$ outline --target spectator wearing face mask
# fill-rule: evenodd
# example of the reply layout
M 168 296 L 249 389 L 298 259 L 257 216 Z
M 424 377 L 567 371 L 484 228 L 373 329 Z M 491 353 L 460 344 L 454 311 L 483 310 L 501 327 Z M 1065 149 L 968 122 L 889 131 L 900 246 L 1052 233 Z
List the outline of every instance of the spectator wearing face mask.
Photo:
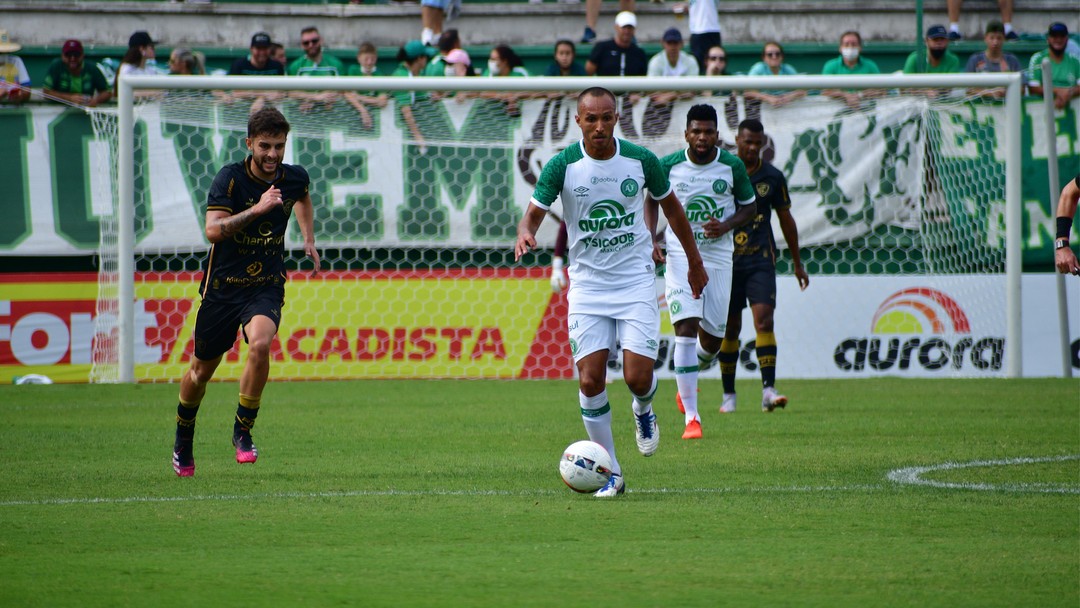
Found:
M 916 52 L 911 53 L 904 64 L 903 73 L 912 74 L 956 73 L 961 71 L 960 59 L 948 49 L 949 43 L 948 32 L 944 25 L 933 25 L 928 28 L 925 40 L 926 48 L 925 64 L 921 66 Z
M 841 36 L 839 48 L 840 56 L 830 60 L 825 63 L 822 70 L 822 75 L 871 75 L 880 74 L 880 70 L 877 64 L 871 59 L 862 55 L 862 39 L 858 31 L 845 31 Z M 827 96 L 842 101 L 850 108 L 855 109 L 859 108 L 864 98 L 875 96 L 879 92 L 867 90 L 850 90 L 828 89 L 821 92 Z

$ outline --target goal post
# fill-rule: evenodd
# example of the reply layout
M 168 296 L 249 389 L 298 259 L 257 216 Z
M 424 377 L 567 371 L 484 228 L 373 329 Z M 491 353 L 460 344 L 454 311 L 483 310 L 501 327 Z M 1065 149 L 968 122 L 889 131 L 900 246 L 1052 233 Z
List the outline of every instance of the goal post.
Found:
M 95 352 L 96 381 L 171 381 L 184 347 L 173 343 L 168 373 L 135 371 L 148 365 L 142 323 L 135 303 L 151 291 L 167 301 L 176 291 L 136 290 L 136 275 L 190 283 L 207 246 L 197 228 L 187 239 L 181 232 L 202 224 L 202 217 L 185 218 L 183 226 L 163 226 L 142 215 L 154 212 L 167 182 L 141 172 L 158 162 L 151 143 L 191 137 L 190 160 L 182 148 L 173 163 L 199 162 L 199 176 L 181 175 L 176 183 L 188 185 L 176 204 L 195 215 L 205 199 L 206 174 L 241 158 L 245 113 L 214 98 L 212 91 L 274 91 L 293 127 L 286 162 L 307 157 L 330 189 L 312 192 L 337 231 L 317 246 L 334 250 L 326 257 L 333 281 L 425 280 L 443 271 L 450 282 L 465 276 L 546 278 L 545 257 L 527 259 L 531 274 L 517 275 L 504 254 L 513 248 L 513 215 L 519 218 L 543 158 L 580 137 L 570 104 L 549 102 L 600 85 L 619 95 L 622 112 L 618 134 L 663 155 L 684 146 L 681 127 L 687 106 L 700 102 L 718 104 L 723 142 L 731 144 L 735 124 L 746 116 L 761 115 L 772 141 L 788 143 L 790 152 L 778 168 L 789 170 L 794 200 L 814 200 L 815 218 L 800 225 L 801 244 L 822 275 L 941 275 L 977 292 L 990 274 L 1000 286 L 985 304 L 1001 320 L 1003 339 L 971 337 L 906 339 L 907 330 L 890 332 L 906 313 L 880 299 L 879 337 L 855 336 L 846 355 L 838 344 L 835 357 L 854 367 L 874 365 L 882 374 L 918 356 L 967 376 L 961 358 L 1008 377 L 1023 376 L 1021 321 L 1022 221 L 1021 74 L 648 78 L 326 78 L 213 76 L 125 77 L 119 81 L 118 108 L 95 110 L 99 136 L 115 143 L 115 239 L 102 237 L 103 288 L 98 315 L 116 327 L 99 327 L 103 352 Z M 418 377 L 562 377 L 506 371 L 514 365 L 471 366 L 469 355 L 481 361 L 501 349 L 514 350 L 503 327 L 496 339 L 479 337 L 490 328 L 448 321 L 444 326 L 373 324 L 337 336 L 329 319 L 311 333 L 281 336 L 281 349 L 301 358 L 285 377 L 404 377 L 411 357 L 428 365 L 425 353 L 448 353 L 445 364 L 418 367 Z M 858 111 L 812 95 L 783 109 L 753 108 L 740 96 L 729 101 L 702 92 L 762 90 L 882 90 L 886 93 Z M 398 91 L 441 95 L 439 125 L 421 145 L 410 132 L 392 96 Z M 489 315 L 519 315 L 493 306 L 520 306 L 513 289 L 476 285 L 467 290 L 433 289 L 430 301 L 409 306 L 471 308 L 475 298 L 491 297 Z M 368 105 L 373 125 L 361 122 L 343 97 L 333 110 L 296 101 L 296 92 L 387 94 L 386 106 Z M 840 138 L 868 156 L 890 154 L 894 167 L 821 159 Z M 536 337 L 516 336 L 524 345 L 526 366 L 566 365 L 566 357 L 538 349 Z M 397 201 L 338 179 L 354 168 L 370 180 L 398 184 Z M 963 89 L 1005 87 L 1004 102 L 983 104 L 964 96 Z M 358 375 L 346 363 L 400 355 L 401 366 L 375 367 Z M 193 307 L 174 314 L 186 328 L 169 329 L 180 343 L 189 338 Z M 306 358 L 317 341 L 338 365 L 312 366 Z M 683 93 L 667 110 L 649 101 L 650 93 Z M 913 92 L 923 88 L 958 92 L 935 102 Z M 328 287 L 304 291 L 317 298 L 355 297 Z M 993 133 L 972 136 L 987 113 L 994 115 Z M 1004 165 L 1004 175 L 988 174 L 981 159 Z M 554 241 L 553 222 L 545 222 L 541 246 Z M 142 122 L 155 122 L 150 137 L 137 136 Z M 354 166 L 334 156 L 339 153 L 364 160 Z M 303 297 L 286 293 L 291 306 L 304 307 Z M 897 243 L 909 248 L 897 254 L 880 245 Z M 396 289 L 379 284 L 387 298 L 401 297 Z M 294 256 L 299 247 L 292 237 L 285 244 Z M 974 155 L 970 165 L 950 159 Z M 289 315 L 306 315 L 302 308 L 290 308 Z M 512 103 L 494 94 L 516 94 Z M 552 325 L 546 314 L 536 325 Z M 307 141 L 315 133 L 325 141 Z

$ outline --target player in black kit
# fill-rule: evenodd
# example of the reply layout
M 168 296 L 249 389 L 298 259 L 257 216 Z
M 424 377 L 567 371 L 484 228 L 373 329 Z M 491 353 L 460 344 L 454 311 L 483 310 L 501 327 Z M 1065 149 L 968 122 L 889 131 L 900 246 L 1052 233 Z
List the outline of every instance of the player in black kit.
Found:
M 254 463 L 258 456 L 251 434 L 269 372 L 270 346 L 280 324 L 286 278 L 284 259 L 284 241 L 289 218 L 294 212 L 304 241 L 304 253 L 314 261 L 314 274 L 318 272 L 320 259 L 314 243 L 313 212 L 306 169 L 281 163 L 290 126 L 278 109 L 267 108 L 250 115 L 246 143 L 251 154 L 243 161 L 225 166 L 218 173 L 208 194 L 205 233 L 211 244 L 200 288 L 201 301 L 194 330 L 194 357 L 190 368 L 181 379 L 172 467 L 179 477 L 194 475 L 193 439 L 197 412 L 209 383 L 223 356 L 236 341 L 238 327 L 249 347 L 241 380 L 233 434 L 237 463 Z
M 756 331 L 756 354 L 763 382 L 762 409 L 767 412 L 784 407 L 789 399 L 775 390 L 775 378 L 777 347 L 773 327 L 773 315 L 776 303 L 776 247 L 771 226 L 771 212 L 775 211 L 792 259 L 795 274 L 801 289 L 805 290 L 810 281 L 802 266 L 799 251 L 797 226 L 790 212 L 791 205 L 785 176 L 771 164 L 761 159 L 760 152 L 766 141 L 763 126 L 758 120 L 749 119 L 740 122 L 736 140 L 738 156 L 744 163 L 757 196 L 758 207 L 756 216 L 749 222 L 734 230 L 733 236 L 735 245 L 731 295 L 726 330 L 717 359 L 720 363 L 724 395 L 721 412 L 732 412 L 735 408 L 735 377 L 739 354 L 739 338 L 743 310 L 749 300 Z

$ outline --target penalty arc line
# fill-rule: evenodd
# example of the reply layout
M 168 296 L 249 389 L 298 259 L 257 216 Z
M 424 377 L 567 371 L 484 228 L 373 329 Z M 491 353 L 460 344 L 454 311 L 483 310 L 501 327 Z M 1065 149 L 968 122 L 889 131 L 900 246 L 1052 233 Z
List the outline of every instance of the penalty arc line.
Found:
M 947 482 L 921 478 L 925 473 L 981 467 L 993 467 L 1062 462 L 1080 459 L 1080 454 L 1046 457 L 1022 457 L 993 460 L 981 460 L 965 462 L 948 462 L 936 465 L 896 469 L 887 473 L 887 479 L 901 485 L 916 485 L 947 489 L 957 489 L 983 491 L 1002 491 L 1071 494 L 1080 494 L 1080 487 L 1045 484 L 1000 484 Z

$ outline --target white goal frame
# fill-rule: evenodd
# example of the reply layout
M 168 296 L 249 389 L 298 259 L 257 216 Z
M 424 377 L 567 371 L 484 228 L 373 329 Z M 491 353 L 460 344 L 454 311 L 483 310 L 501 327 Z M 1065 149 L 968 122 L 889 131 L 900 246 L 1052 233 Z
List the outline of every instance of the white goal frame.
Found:
M 580 77 L 552 78 L 509 78 L 496 81 L 486 78 L 335 77 L 330 78 L 228 76 L 126 76 L 118 82 L 118 212 L 118 376 L 121 383 L 135 383 L 135 253 L 134 158 L 135 99 L 137 91 L 191 89 L 353 91 L 358 90 L 403 91 L 484 91 L 499 90 L 509 92 L 562 91 L 573 92 L 600 85 L 614 92 L 700 91 L 720 88 L 737 91 L 761 89 L 764 85 L 771 89 L 885 89 L 990 87 L 1005 87 L 1005 183 L 1006 377 L 1023 376 L 1021 305 L 1022 242 L 1021 227 L 1021 150 L 1022 90 L 1020 73 L 1001 74 L 969 74 L 845 76 L 790 76 L 766 79 L 745 76 L 681 78 L 677 79 L 638 77 L 614 78 Z

